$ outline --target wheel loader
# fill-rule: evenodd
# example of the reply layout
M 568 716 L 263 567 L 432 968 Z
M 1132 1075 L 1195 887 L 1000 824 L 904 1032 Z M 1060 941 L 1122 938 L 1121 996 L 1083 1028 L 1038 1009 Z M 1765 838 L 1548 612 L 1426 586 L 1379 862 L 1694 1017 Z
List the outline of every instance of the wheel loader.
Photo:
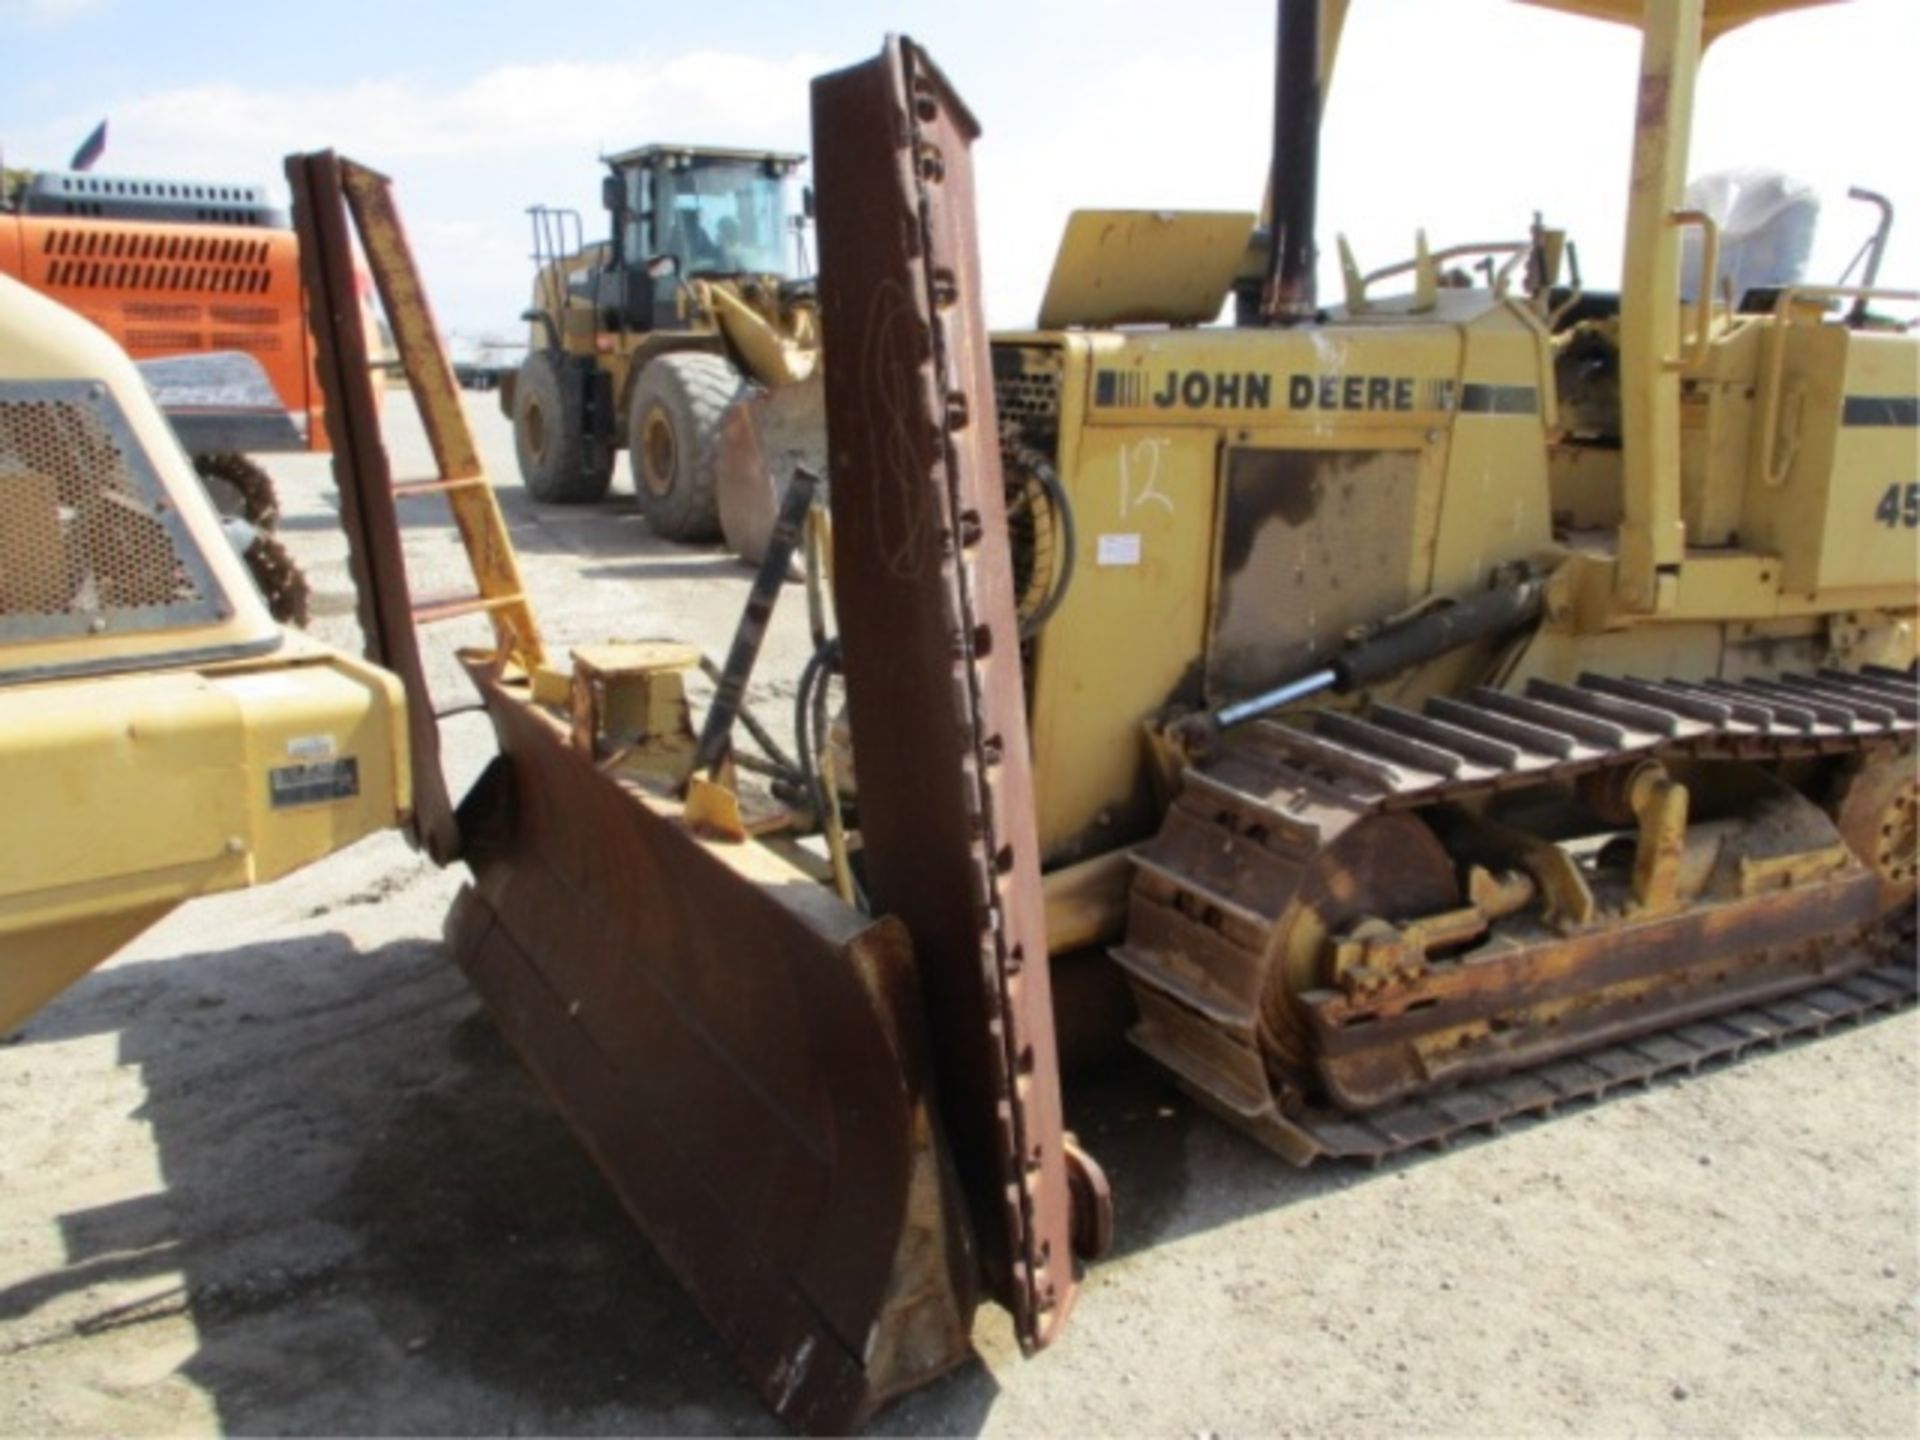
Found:
M 800 247 L 804 217 L 791 210 L 791 178 L 803 156 L 702 146 L 647 145 L 607 157 L 603 191 L 609 238 L 586 244 L 578 212 L 534 207 L 534 270 L 528 357 L 501 389 L 500 404 L 514 427 L 520 474 L 534 498 L 551 503 L 590 502 L 607 494 L 618 450 L 627 450 L 635 495 L 652 530 L 668 539 L 705 542 L 722 536 L 749 560 L 757 560 L 773 516 L 772 475 L 799 459 L 817 465 L 824 442 L 815 371 L 820 357 L 815 298 Z
M 0 1035 L 188 899 L 267 882 L 399 822 L 411 804 L 404 694 L 394 677 L 273 621 L 185 456 L 130 359 L 107 335 L 66 307 L 0 275 L 0 795 Z
M 696 725 L 687 648 L 650 640 L 548 652 L 496 521 L 461 524 L 479 590 L 463 603 L 411 597 L 393 496 L 482 486 L 384 177 L 325 152 L 288 161 L 369 645 L 427 713 L 416 623 L 485 614 L 493 643 L 460 652 L 498 735 L 499 757 L 456 805 L 440 780 L 430 719 L 414 724 L 415 843 L 472 871 L 448 921 L 448 943 L 497 1021 L 775 1413 L 798 1429 L 843 1429 L 964 1361 L 979 1300 L 1003 1303 L 1029 1351 L 1061 1334 L 1086 1262 L 1111 1238 L 1113 1196 L 1063 1125 L 1061 1057 L 1116 980 L 1131 999 L 1127 1033 L 1198 1101 L 1289 1161 L 1376 1160 L 1910 1003 L 1914 995 L 1916 644 L 1916 294 L 1781 276 L 1738 293 L 1721 284 L 1716 219 L 1680 206 L 1701 48 L 1802 0 L 1530 0 L 1642 29 L 1622 289 L 1588 290 L 1572 273 L 1573 240 L 1535 220 L 1506 241 L 1429 245 L 1368 272 L 1343 247 L 1340 304 L 1315 295 L 1317 130 L 1345 4 L 1281 0 L 1269 216 L 1105 213 L 1071 222 L 1038 331 L 989 338 L 982 319 L 971 171 L 978 124 L 927 54 L 906 40 L 813 86 L 822 323 L 861 361 L 824 372 L 832 493 L 795 471 L 712 702 Z M 393 486 L 351 306 L 349 215 L 361 231 L 443 472 Z M 796 684 L 793 754 L 742 699 L 793 557 L 806 556 L 817 650 Z

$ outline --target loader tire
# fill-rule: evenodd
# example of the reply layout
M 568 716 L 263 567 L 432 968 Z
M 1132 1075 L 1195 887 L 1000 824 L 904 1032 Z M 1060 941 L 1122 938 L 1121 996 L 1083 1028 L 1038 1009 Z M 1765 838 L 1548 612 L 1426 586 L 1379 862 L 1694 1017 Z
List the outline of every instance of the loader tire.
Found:
M 533 351 L 522 364 L 513 388 L 514 400 L 512 414 L 517 460 L 524 485 L 536 501 L 553 504 L 581 504 L 602 500 L 610 487 L 613 457 L 610 445 L 587 434 L 583 389 L 569 359 L 549 351 Z
M 694 352 L 662 355 L 645 366 L 634 388 L 629 409 L 628 443 L 635 489 L 642 511 L 652 529 L 664 538 L 688 543 L 719 539 L 718 473 L 724 415 L 744 391 L 745 381 L 724 356 Z

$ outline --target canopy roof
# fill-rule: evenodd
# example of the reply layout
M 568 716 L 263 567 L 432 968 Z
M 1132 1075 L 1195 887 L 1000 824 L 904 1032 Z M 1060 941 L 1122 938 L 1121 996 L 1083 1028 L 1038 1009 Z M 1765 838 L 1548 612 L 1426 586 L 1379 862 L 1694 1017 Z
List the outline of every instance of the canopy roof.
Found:
M 1813 6 L 1838 3 L 1842 0 L 1703 0 L 1703 37 L 1710 41 L 1746 22 Z M 1639 26 L 1645 10 L 1646 0 L 1523 0 L 1528 3 L 1560 11 Z

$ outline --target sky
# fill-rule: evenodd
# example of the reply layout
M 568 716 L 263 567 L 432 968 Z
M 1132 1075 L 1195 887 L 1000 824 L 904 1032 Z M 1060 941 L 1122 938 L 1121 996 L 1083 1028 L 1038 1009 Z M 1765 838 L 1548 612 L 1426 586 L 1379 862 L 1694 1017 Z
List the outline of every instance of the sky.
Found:
M 886 31 L 905 32 L 928 48 L 984 125 L 975 153 L 987 317 L 996 328 L 1032 325 L 1064 220 L 1072 208 L 1257 209 L 1271 136 L 1272 0 L 813 0 L 733 0 L 726 5 L 442 0 L 0 0 L 0 149 L 8 164 L 58 168 L 101 117 L 111 130 L 100 172 L 264 182 L 284 204 L 283 155 L 328 146 L 391 175 L 443 327 L 461 344 L 487 333 L 517 335 L 530 284 L 528 204 L 573 205 L 598 224 L 599 154 L 663 140 L 808 150 L 808 79 L 875 54 Z M 1354 0 L 1326 112 L 1319 221 L 1324 297 L 1337 296 L 1334 236 L 1345 233 L 1366 271 L 1410 257 L 1421 227 L 1434 245 L 1522 238 L 1535 211 L 1573 235 L 1590 288 L 1618 279 L 1638 42 L 1633 30 L 1498 0 Z M 1869 210 L 1844 198 L 1850 184 L 1888 193 L 1899 215 L 1881 284 L 1920 287 L 1920 77 L 1920 0 L 1850 0 L 1746 27 L 1713 46 L 1703 71 L 1690 171 L 1773 165 L 1816 185 L 1824 201 L 1811 279 L 1834 280 L 1872 226 Z

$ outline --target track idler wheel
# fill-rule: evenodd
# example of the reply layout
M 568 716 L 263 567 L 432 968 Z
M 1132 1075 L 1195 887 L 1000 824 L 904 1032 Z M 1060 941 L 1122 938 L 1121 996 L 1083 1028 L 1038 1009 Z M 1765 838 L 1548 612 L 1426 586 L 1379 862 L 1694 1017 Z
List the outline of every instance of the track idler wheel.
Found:
M 1454 910 L 1462 904 L 1457 868 L 1430 828 L 1413 814 L 1393 813 L 1366 818 L 1310 859 L 1288 903 L 1274 923 L 1264 950 L 1260 1037 L 1269 1072 L 1280 1091 L 1317 1095 L 1317 1056 L 1299 1004 L 1303 994 L 1336 986 L 1334 938 L 1366 920 L 1405 920 Z
M 1916 753 L 1911 747 L 1865 756 L 1843 781 L 1832 812 L 1837 828 L 1855 855 L 1879 877 L 1882 914 L 1913 909 L 1920 872 L 1920 770 L 1916 769 Z

